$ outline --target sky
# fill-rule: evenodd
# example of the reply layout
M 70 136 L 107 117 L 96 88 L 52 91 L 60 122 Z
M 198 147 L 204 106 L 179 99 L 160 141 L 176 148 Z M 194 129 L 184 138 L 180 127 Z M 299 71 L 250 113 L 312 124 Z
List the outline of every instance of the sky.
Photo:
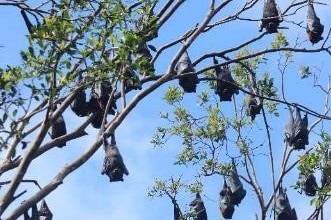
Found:
M 179 149 L 181 143 L 173 141 L 161 149 L 153 149 L 150 141 L 158 124 L 165 122 L 159 118 L 159 112 L 169 109 L 162 97 L 168 86 L 177 83 L 173 82 L 163 86 L 137 105 L 137 107 L 119 127 L 116 131 L 117 143 L 130 174 L 124 177 L 124 182 L 109 183 L 108 178 L 100 174 L 104 155 L 102 148 L 85 164 L 71 175 L 65 179 L 63 184 L 46 198 L 47 203 L 54 215 L 53 219 L 108 220 L 167 220 L 172 219 L 172 206 L 168 197 L 151 199 L 147 195 L 148 189 L 152 187 L 155 179 L 167 179 L 173 174 L 178 177 L 181 172 L 186 172 L 185 168 L 173 165 L 175 156 Z M 26 35 L 27 31 L 18 9 L 8 6 L 0 6 L 0 27 L 2 31 L 0 37 L 0 67 L 21 63 L 19 51 L 27 47 Z M 193 61 L 206 52 L 223 50 L 258 35 L 258 22 L 242 22 L 235 26 L 224 25 L 217 28 L 209 34 L 204 34 L 188 51 Z M 89 135 L 80 140 L 69 141 L 67 150 L 56 149 L 34 161 L 25 179 L 38 177 L 41 185 L 46 185 L 54 176 L 54 171 L 59 171 L 61 167 L 86 150 L 97 136 L 97 130 L 90 127 L 86 130 Z M 160 39 L 151 42 L 157 49 L 166 43 L 176 39 L 197 23 L 201 22 L 208 10 L 209 1 L 198 1 L 188 0 L 159 32 Z M 314 100 L 314 97 L 320 96 L 317 89 L 304 89 L 311 88 L 311 80 L 300 80 L 297 72 L 298 64 L 292 64 L 286 74 L 287 80 L 285 85 L 288 90 L 288 99 L 294 102 L 299 102 L 319 112 L 323 111 L 323 104 L 320 99 Z M 207 180 L 203 197 L 210 220 L 222 219 L 218 209 L 218 193 L 222 186 L 223 182 L 222 178 L 214 176 Z M 307 65 L 311 65 L 314 72 L 320 76 L 321 81 L 325 83 L 326 75 L 330 74 L 331 68 L 329 64 L 331 58 L 323 54 L 310 55 L 302 54 L 297 54 L 294 59 Z M 233 219 L 254 219 L 254 214 L 253 210 L 257 210 L 256 197 L 245 184 L 247 195 L 236 210 Z M 296 192 L 288 187 L 288 193 L 291 204 L 295 207 L 300 219 L 304 219 L 314 210 L 309 205 L 309 198 Z M 272 118 L 273 143 L 279 143 L 279 149 L 275 152 L 280 152 L 283 147 L 282 131 L 287 117 L 284 106 L 280 106 L 281 118 Z M 155 66 L 158 73 L 164 72 L 169 61 L 180 47 L 176 46 L 162 54 Z M 318 14 L 325 26 L 324 37 L 331 26 L 330 13 L 330 6 L 317 5 Z M 304 39 L 305 29 L 284 29 L 284 33 L 289 37 L 290 43 L 294 43 L 297 37 Z M 268 182 L 270 174 L 266 175 L 264 164 L 265 160 L 262 156 L 258 162 L 258 176 L 262 183 Z M 65 111 L 64 116 L 67 122 L 67 129 L 74 128 L 80 119 L 74 116 L 70 111 Z M 185 94 L 185 102 L 189 104 L 192 111 L 198 111 L 194 94 Z M 255 45 L 253 49 L 262 49 L 269 46 L 273 37 L 271 34 Z M 188 193 L 182 193 L 180 203 L 184 211 L 194 196 Z M 258 7 L 247 15 L 259 20 L 261 14 L 262 0 Z M 276 61 L 271 62 L 261 67 L 260 71 L 276 71 Z M 232 10 L 227 10 L 221 13 L 222 17 L 238 8 L 238 0 L 231 4 Z M 19 190 L 30 189 L 26 195 L 31 195 L 37 188 L 26 184 Z M 312 146 L 318 142 L 317 135 L 312 135 L 309 142 Z M 288 1 L 278 1 L 280 8 L 284 8 Z M 263 124 L 260 117 L 255 128 L 262 128 Z M 231 111 L 230 105 L 223 104 L 224 111 Z M 331 216 L 330 209 L 325 208 L 325 216 Z M 303 42 L 305 48 L 314 48 L 307 42 Z M 303 20 L 305 16 L 303 11 L 297 15 Z M 284 26 L 294 27 L 288 23 L 284 22 Z M 289 185 L 294 179 L 287 179 Z M 274 76 L 279 79 L 278 73 Z M 183 181 L 192 181 L 188 178 Z M 326 0 L 320 1 L 327 4 Z M 294 173 L 292 178 L 297 178 Z

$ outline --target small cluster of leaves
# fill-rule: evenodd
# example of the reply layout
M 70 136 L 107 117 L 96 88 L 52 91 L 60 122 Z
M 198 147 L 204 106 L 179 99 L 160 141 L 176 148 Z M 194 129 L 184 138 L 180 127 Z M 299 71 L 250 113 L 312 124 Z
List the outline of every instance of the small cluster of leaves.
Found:
M 283 47 L 287 47 L 289 45 L 288 41 L 286 37 L 283 33 L 279 31 L 275 34 L 275 38 L 273 42 L 272 43 L 272 48 L 274 49 L 278 49 Z
M 183 95 L 184 95 L 183 91 L 181 91 L 178 87 L 174 86 L 170 86 L 172 87 L 169 87 L 164 96 L 165 101 L 166 99 L 167 104 L 171 105 L 175 105 L 174 104 L 179 102 L 183 100 Z
M 303 79 L 307 78 L 312 75 L 312 71 L 311 73 L 309 66 L 304 66 L 302 64 L 299 68 L 299 75 L 301 79 Z

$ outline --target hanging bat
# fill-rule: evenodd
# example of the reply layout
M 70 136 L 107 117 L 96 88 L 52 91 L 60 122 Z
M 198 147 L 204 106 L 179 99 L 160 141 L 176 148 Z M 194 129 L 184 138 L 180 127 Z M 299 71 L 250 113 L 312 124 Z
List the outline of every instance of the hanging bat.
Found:
M 109 177 L 109 181 L 112 182 L 119 181 L 123 181 L 123 174 L 128 175 L 129 175 L 129 173 L 123 161 L 123 159 L 116 144 L 115 137 L 116 136 L 112 135 L 111 140 L 111 144 L 109 144 L 105 137 L 104 140 L 104 144 L 105 156 L 102 170 L 101 175 L 105 174 Z
M 52 220 L 53 215 L 47 205 L 45 200 L 42 200 L 41 205 L 39 211 L 39 219 L 37 220 Z
M 248 114 L 251 118 L 252 122 L 253 121 L 258 113 L 259 115 L 262 108 L 262 103 L 257 104 L 259 103 L 258 102 L 257 98 L 251 95 L 250 94 L 248 101 Z
M 84 117 L 88 115 L 90 112 L 89 106 L 86 100 L 86 94 L 84 90 L 77 92 L 76 94 L 73 101 L 70 105 L 72 110 L 76 115 L 80 117 Z
M 107 104 L 110 98 L 110 96 L 113 90 L 113 88 L 110 82 L 108 81 L 97 81 L 94 85 L 93 91 L 97 98 L 97 101 L 100 107 L 103 111 L 105 111 Z M 109 110 L 108 109 L 108 114 L 114 115 L 117 108 L 116 103 L 116 99 L 115 101 L 114 97 L 111 97 L 111 104 Z
M 227 65 L 223 68 L 219 67 L 221 66 L 216 66 L 215 68 L 216 76 L 217 80 L 216 83 L 215 94 L 218 94 L 220 98 L 220 101 L 232 101 L 232 96 L 235 94 L 239 94 L 239 91 L 237 87 L 237 84 L 232 77 L 229 69 Z M 214 57 L 213 61 L 215 65 L 217 65 L 218 61 Z
M 297 220 L 297 217 L 296 212 L 294 208 L 292 210 L 286 193 L 280 186 L 279 190 L 279 194 L 276 198 L 275 206 L 275 210 L 276 220 Z
M 264 3 L 263 12 L 263 16 L 262 21 L 260 27 L 260 32 L 265 28 L 267 33 L 276 33 L 279 25 L 282 21 L 281 13 L 275 1 L 276 0 L 265 0 Z
M 293 112 L 291 108 L 289 107 L 288 106 L 289 112 L 288 120 L 287 125 L 286 123 L 284 130 L 285 128 L 285 141 L 288 146 L 292 146 L 293 145 L 294 125 L 294 121 Z
M 306 195 L 309 196 L 314 196 L 316 195 L 316 191 L 318 187 L 317 184 L 315 176 L 312 174 L 307 175 L 309 176 L 304 175 L 300 178 L 302 178 L 303 185 L 302 188 Z
M 305 145 L 307 145 L 309 144 L 308 135 L 309 132 L 307 126 L 308 128 L 308 121 L 307 114 L 305 114 L 304 118 L 301 118 L 300 109 L 298 108 L 296 108 L 296 117 L 294 122 L 294 126 L 293 143 L 294 149 L 300 150 L 301 149 L 305 149 Z
M 219 205 L 220 211 L 222 215 L 225 219 L 231 219 L 234 212 L 234 205 L 231 200 L 232 196 L 230 187 L 228 187 L 226 182 L 224 179 L 224 183 L 223 188 L 220 193 Z
M 62 115 L 59 115 L 52 123 L 51 127 L 51 131 L 50 135 L 52 139 L 54 139 L 62 136 L 67 134 L 66 125 L 64 119 Z M 66 142 L 62 142 L 56 147 L 62 147 L 66 145 Z M 52 111 L 50 112 L 54 112 L 56 110 L 56 106 L 54 106 Z
M 246 190 L 244 189 L 242 184 L 239 178 L 234 160 L 232 160 L 232 169 L 230 173 L 230 175 L 225 176 L 225 180 L 228 187 L 230 188 L 231 192 L 231 200 L 234 205 L 238 205 L 246 195 Z
M 98 100 L 98 96 L 94 93 L 92 91 L 90 99 L 88 103 L 89 108 L 91 112 L 92 114 L 93 112 L 93 117 L 91 123 L 92 126 L 97 129 L 101 127 L 103 119 L 104 113 L 105 112 L 101 109 L 97 100 Z
M 39 220 L 39 214 L 38 209 L 36 204 L 33 204 L 31 207 L 31 217 L 29 216 L 28 209 L 25 213 L 24 211 L 24 220 Z
M 197 85 L 199 82 L 198 76 L 196 75 L 195 70 L 189 57 L 187 52 L 185 51 L 180 58 L 177 64 L 175 69 L 178 75 L 186 74 L 189 73 L 193 73 L 179 78 L 179 85 L 183 88 L 184 92 L 191 93 L 196 92 L 196 89 Z
M 111 82 L 101 82 L 99 81 L 94 84 L 91 94 L 90 99 L 88 103 L 88 107 L 91 113 L 93 113 L 93 118 L 91 122 L 92 126 L 95 128 L 100 128 L 102 124 L 104 112 L 105 110 L 112 91 L 112 87 L 110 83 Z M 117 108 L 116 104 L 116 100 L 112 97 L 111 104 L 111 105 L 108 110 L 108 114 L 110 114 L 114 115 Z
M 324 26 L 325 25 L 321 24 L 320 19 L 316 14 L 314 9 L 313 4 L 311 0 L 308 0 L 307 22 L 306 31 L 309 39 L 312 44 L 318 43 L 319 41 L 323 39 L 323 37 L 321 36 L 324 30 Z
M 194 215 L 193 220 L 207 220 L 207 215 L 205 207 L 203 202 L 199 193 L 196 193 L 196 197 L 190 204 L 191 209 L 193 214 Z

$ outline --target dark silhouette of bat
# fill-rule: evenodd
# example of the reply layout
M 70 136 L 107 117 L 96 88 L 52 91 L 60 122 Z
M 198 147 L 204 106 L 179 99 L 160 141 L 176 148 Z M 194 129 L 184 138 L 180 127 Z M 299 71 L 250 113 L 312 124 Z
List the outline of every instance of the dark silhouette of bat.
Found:
M 229 175 L 225 176 L 225 180 L 227 184 L 231 191 L 231 201 L 234 205 L 238 205 L 246 195 L 246 190 L 244 189 L 242 184 L 239 178 L 234 160 L 233 158 L 232 161 L 232 169 Z
M 84 90 L 77 92 L 76 94 L 73 101 L 70 106 L 71 106 L 72 111 L 78 116 L 80 117 L 84 117 L 88 115 L 90 112 L 89 106 L 86 100 L 86 94 Z
M 110 102 L 111 102 L 110 109 L 109 107 L 108 114 L 114 115 L 117 108 L 116 104 L 116 100 L 112 97 L 111 97 L 110 96 L 113 90 L 113 88 L 110 82 L 108 81 L 99 81 L 94 84 L 94 86 L 93 91 L 97 98 L 97 101 L 100 107 L 103 111 L 105 110 L 108 102 L 110 98 L 111 98 Z
M 234 205 L 232 202 L 232 195 L 230 187 L 228 187 L 226 182 L 224 179 L 224 183 L 223 188 L 220 192 L 219 208 L 222 215 L 225 219 L 231 219 L 234 212 Z
M 39 220 L 52 220 L 53 216 L 53 215 L 47 205 L 45 200 L 42 200 L 41 205 L 39 211 Z
M 296 148 L 297 150 L 304 149 L 305 149 L 305 145 L 309 144 L 308 136 L 309 132 L 307 126 L 308 128 L 308 119 L 307 114 L 302 118 L 301 119 L 300 109 L 296 107 L 296 117 L 294 120 L 293 116 L 293 112 L 291 108 L 289 106 L 289 117 L 288 122 L 285 126 L 285 142 L 286 142 L 288 146 L 293 146 L 295 150 Z
M 51 131 L 50 135 L 52 139 L 54 139 L 62 136 L 67 134 L 66 125 L 63 116 L 60 114 L 52 123 L 51 127 Z M 61 144 L 57 145 L 57 147 L 62 147 L 66 145 L 66 142 L 62 142 Z M 56 109 L 56 106 L 54 106 L 51 112 L 53 113 Z
M 320 19 L 316 14 L 314 9 L 313 4 L 311 0 L 308 0 L 307 22 L 306 30 L 308 37 L 308 38 L 312 44 L 318 43 L 319 41 L 323 39 L 323 37 L 321 36 L 324 30 L 324 26 L 325 25 L 321 24 Z
M 239 91 L 237 87 L 237 84 L 232 77 L 231 73 L 227 65 L 223 68 L 219 67 L 221 66 L 216 66 L 215 68 L 216 77 L 217 79 L 216 83 L 215 94 L 218 94 L 220 98 L 220 101 L 232 101 L 232 96 L 235 94 L 239 94 Z M 218 61 L 214 57 L 213 61 L 215 65 L 217 65 Z
M 191 209 L 193 214 L 194 215 L 193 220 L 207 220 L 207 213 L 203 202 L 199 193 L 196 193 L 196 197 L 190 204 Z
M 112 134 L 111 139 L 111 143 L 110 145 L 105 137 L 104 140 L 104 144 L 105 156 L 102 170 L 101 175 L 105 174 L 109 177 L 109 181 L 112 182 L 119 181 L 123 181 L 123 174 L 128 175 L 129 175 L 129 173 L 123 161 L 123 159 L 116 144 L 115 138 L 114 134 Z
M 276 0 L 265 0 L 264 3 L 263 12 L 263 16 L 262 21 L 260 27 L 260 32 L 265 28 L 267 33 L 275 33 L 278 31 L 278 27 L 279 25 L 282 21 L 281 13 L 275 1 Z
M 294 128 L 294 121 L 293 112 L 291 108 L 290 107 L 288 108 L 289 112 L 288 121 L 284 128 L 285 132 L 284 131 L 285 135 L 285 141 L 288 146 L 292 146 L 293 142 Z
M 316 195 L 316 191 L 318 187 L 317 184 L 315 176 L 312 173 L 308 175 L 301 175 L 300 180 L 301 178 L 302 184 L 302 189 L 308 197 L 309 196 L 314 196 Z
M 37 206 L 37 204 L 33 204 L 31 207 L 31 217 L 29 216 L 28 209 L 24 214 L 24 220 L 39 220 L 39 214 Z
M 275 206 L 275 210 L 276 220 L 297 220 L 297 217 L 296 212 L 294 208 L 291 209 L 291 208 L 286 192 L 282 189 L 284 188 L 280 187 L 278 196 L 276 198 Z
M 97 81 L 94 85 L 92 89 L 91 96 L 88 104 L 90 112 L 94 115 L 92 120 L 91 123 L 94 128 L 100 128 L 103 120 L 103 116 L 106 109 L 107 104 L 110 98 L 111 92 L 112 94 L 113 89 L 110 82 L 104 81 Z M 116 104 L 116 100 L 112 97 L 110 101 L 110 106 L 107 113 L 113 115 L 114 115 L 117 108 Z
M 258 113 L 259 115 L 262 108 L 262 103 L 257 104 L 259 103 L 258 102 L 257 98 L 251 95 L 249 96 L 248 105 L 248 114 L 251 118 L 252 122 L 253 121 Z
M 304 118 L 301 118 L 300 109 L 298 108 L 296 108 L 296 117 L 294 123 L 294 130 L 293 141 L 294 149 L 299 149 L 297 150 L 304 149 L 305 149 L 305 145 L 307 145 L 309 144 L 308 135 L 309 132 L 307 126 L 308 128 L 308 121 L 307 114 L 305 114 Z
M 177 65 L 176 65 L 175 69 L 178 75 L 187 74 L 187 73 L 191 73 L 193 74 L 186 75 L 179 78 L 179 85 L 183 88 L 184 92 L 191 93 L 196 92 L 196 89 L 197 85 L 199 82 L 198 76 L 196 75 L 195 70 L 189 57 L 187 52 L 185 51 L 180 58 Z

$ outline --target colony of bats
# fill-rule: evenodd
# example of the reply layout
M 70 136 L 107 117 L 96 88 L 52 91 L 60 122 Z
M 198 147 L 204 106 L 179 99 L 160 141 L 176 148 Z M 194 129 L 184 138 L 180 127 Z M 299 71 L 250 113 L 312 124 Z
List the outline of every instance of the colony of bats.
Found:
M 71 105 L 72 110 L 78 117 L 84 117 L 93 114 L 91 125 L 95 128 L 101 128 L 105 113 L 106 114 L 114 115 L 117 108 L 112 83 L 106 80 L 96 80 L 93 85 L 88 101 L 85 88 L 77 92 Z M 246 191 L 240 181 L 234 161 L 231 172 L 225 176 L 223 187 L 219 194 L 219 205 L 220 211 L 224 218 L 231 219 L 234 212 L 234 207 L 239 205 L 242 200 L 246 196 Z M 293 116 L 293 109 L 289 108 L 289 117 L 288 122 L 285 127 L 285 141 L 287 145 L 292 147 L 297 150 L 305 149 L 305 146 L 309 144 L 308 137 L 309 132 L 308 128 L 308 118 L 306 113 L 302 118 L 299 108 L 295 108 L 295 119 Z M 110 182 L 119 181 L 123 181 L 123 174 L 127 175 L 129 174 L 116 143 L 114 134 L 112 134 L 110 145 L 105 137 L 104 144 L 105 157 L 101 173 L 108 176 Z M 215 66 L 215 92 L 219 97 L 220 101 L 232 101 L 232 97 L 239 92 L 239 85 L 233 78 L 229 66 L 220 65 L 214 57 L 213 62 Z M 195 93 L 199 80 L 187 51 L 184 51 L 177 64 L 175 70 L 179 79 L 179 84 L 186 93 Z M 269 34 L 277 32 L 280 24 L 283 21 L 281 11 L 274 0 L 265 0 L 263 10 L 263 14 L 260 27 L 260 32 L 264 29 Z M 315 12 L 312 1 L 308 0 L 308 5 L 306 31 L 309 40 L 313 45 L 323 39 L 322 35 L 324 28 Z M 279 187 L 279 193 L 275 200 L 275 214 L 277 220 L 293 220 L 297 219 L 295 209 L 291 207 L 285 191 L 282 187 Z M 125 67 L 123 74 L 123 85 L 126 90 L 138 89 L 142 89 L 139 78 L 133 70 Z M 31 207 L 31 218 L 27 211 L 24 215 L 24 220 L 37 219 L 52 220 L 52 214 L 49 210 L 44 200 L 38 212 L 36 204 Z M 251 89 L 247 104 L 247 111 L 252 120 L 259 114 L 263 106 L 262 100 L 258 98 Z M 310 173 L 311 174 L 299 176 L 302 183 L 302 190 L 309 196 L 314 196 L 318 187 L 314 174 Z M 207 213 L 203 202 L 198 192 L 195 199 L 190 204 L 192 210 L 194 214 L 193 220 L 207 220 Z M 67 134 L 64 118 L 60 115 L 52 121 L 50 135 L 52 139 L 60 137 Z M 331 183 L 330 176 L 331 170 L 327 170 L 331 162 L 331 154 L 327 152 L 325 157 L 324 168 L 322 178 L 322 187 Z M 137 55 L 136 59 L 142 59 L 152 60 L 152 56 L 148 48 L 147 43 L 143 41 L 137 48 Z M 30 33 L 33 33 L 33 27 L 24 10 L 21 13 Z M 181 213 L 178 204 L 174 202 L 174 220 L 181 220 Z M 157 32 L 147 34 L 147 41 L 157 37 Z M 50 116 L 56 110 L 56 106 L 52 106 L 50 110 Z M 62 147 L 67 144 L 64 141 L 57 146 Z M 154 67 L 152 65 L 148 71 L 155 72 Z M 79 82 L 83 80 L 79 75 Z

